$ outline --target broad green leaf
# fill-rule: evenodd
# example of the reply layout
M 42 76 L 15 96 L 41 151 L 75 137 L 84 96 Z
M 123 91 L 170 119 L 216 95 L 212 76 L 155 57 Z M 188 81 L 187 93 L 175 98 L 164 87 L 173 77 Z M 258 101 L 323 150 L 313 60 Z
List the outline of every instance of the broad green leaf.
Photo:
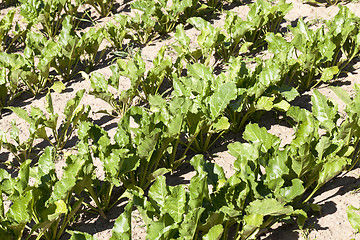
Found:
M 158 177 L 163 176 L 168 173 L 172 171 L 166 168 L 158 168 L 158 169 L 151 173 L 149 177 L 147 178 L 150 180 L 156 180 Z
M 215 211 L 217 212 L 211 211 L 213 212 L 210 212 L 208 217 L 205 222 L 206 223 L 201 226 L 199 226 L 199 230 L 204 232 L 208 232 L 213 226 L 222 224 L 224 221 L 225 213 L 222 211 Z M 213 197 L 212 200 L 214 201 Z M 215 204 L 214 205 L 215 207 Z
M 204 165 L 204 169 L 207 173 L 207 179 L 208 183 L 213 185 L 215 188 L 217 184 L 218 184 L 220 180 L 226 180 L 225 174 L 223 168 L 218 165 L 218 164 L 206 161 Z
M 96 240 L 98 239 L 89 234 L 85 232 L 73 231 L 67 231 L 70 235 L 71 233 L 71 238 L 68 240 Z
M 195 85 L 197 81 L 199 85 L 197 86 L 203 86 L 208 82 L 213 80 L 213 72 L 211 68 L 205 66 L 205 65 L 198 63 L 194 63 L 196 64 L 191 64 L 187 65 L 187 69 L 189 76 L 195 78 L 195 82 L 192 84 Z M 205 89 L 199 89 L 198 92 L 204 94 L 205 90 L 204 92 Z M 200 84 L 199 80 L 204 83 Z
M 250 203 L 248 207 L 246 208 L 246 212 L 250 214 L 250 215 L 255 214 L 259 214 L 263 216 L 268 216 L 266 215 L 275 216 L 284 215 L 293 212 L 293 208 L 290 206 L 286 206 L 275 199 L 271 198 L 267 199 L 259 200 L 256 200 Z
M 277 110 L 279 110 L 285 112 L 289 110 L 291 106 L 287 101 L 283 100 L 282 100 L 279 102 L 274 104 L 274 108 Z
M 248 141 L 254 143 L 260 143 L 262 146 L 262 150 L 263 152 L 267 152 L 270 148 L 276 149 L 278 145 L 279 147 L 280 142 L 279 138 L 267 132 L 266 128 L 262 127 L 261 129 L 257 124 L 248 124 L 245 129 L 244 133 L 243 134 L 243 138 Z
M 50 146 L 46 147 L 43 154 L 39 157 L 37 171 L 37 179 L 40 183 L 42 181 L 42 177 L 54 171 L 55 169 L 55 164 L 54 160 L 55 156 L 55 151 L 53 147 L 48 147 Z
M 261 144 L 257 144 L 241 143 L 237 142 L 228 145 L 229 153 L 233 156 L 237 158 L 234 163 L 234 169 L 237 171 L 244 171 L 247 165 L 248 165 L 248 161 L 256 161 L 259 157 Z
M 334 87 L 330 86 L 330 89 L 343 101 L 346 105 L 350 105 L 352 102 L 352 101 L 349 95 L 346 91 L 339 87 Z
M 61 81 L 58 81 L 54 82 L 52 86 L 49 88 L 51 89 L 58 93 L 60 93 L 66 89 L 66 87 Z
M 307 116 L 309 115 L 308 111 L 302 108 L 295 106 L 291 106 L 287 112 L 286 111 L 287 116 L 291 117 L 292 118 L 297 122 L 303 122 L 307 120 Z
M 305 187 L 304 189 L 303 182 L 299 179 L 292 179 L 292 186 L 280 188 L 278 192 L 279 196 L 278 194 L 277 198 L 282 201 L 289 202 L 293 201 L 295 197 L 301 196 L 305 191 Z
M 181 185 L 179 185 L 175 187 L 170 187 L 170 195 L 167 196 L 165 200 L 165 204 L 163 210 L 164 211 L 166 212 L 174 219 L 175 223 L 180 223 L 183 219 L 186 209 L 185 204 L 186 206 L 186 195 L 185 188 Z
M 296 137 L 290 144 L 286 146 L 288 150 L 291 161 L 291 167 L 293 171 L 297 174 L 298 178 L 300 178 L 309 171 L 315 166 L 315 158 L 311 150 L 311 143 L 313 139 L 317 137 L 317 129 L 315 125 L 315 121 L 311 116 L 306 116 L 305 121 L 301 123 L 296 133 Z
M 257 233 L 260 229 L 260 227 L 263 223 L 263 221 L 264 215 L 260 214 L 252 214 L 244 216 L 244 220 L 245 224 L 243 227 L 241 234 L 242 236 L 247 238 L 248 237 L 252 235 Z
M 31 124 L 34 120 L 32 120 L 29 116 L 29 115 L 27 111 L 19 107 L 7 107 L 7 109 L 9 109 L 14 112 L 17 116 L 23 119 L 27 122 Z
M 76 110 L 77 110 L 83 96 L 85 92 L 85 89 L 84 89 L 77 91 L 74 98 L 68 101 L 64 109 L 64 116 L 65 114 L 66 118 L 71 118 L 66 120 L 70 121 L 69 120 L 71 119 Z
M 190 45 L 190 39 L 186 34 L 184 30 L 184 28 L 183 24 L 178 24 L 176 27 L 175 39 L 184 47 L 189 47 Z
M 257 101 L 255 106 L 257 110 L 261 110 L 270 111 L 274 106 L 273 101 L 274 103 L 275 97 L 276 96 L 269 97 L 265 96 L 261 96 Z
M 355 208 L 354 206 L 350 205 L 347 209 L 346 211 L 348 219 L 351 225 L 357 232 L 358 234 L 360 231 L 360 216 L 359 211 L 360 209 Z
M 72 190 L 76 183 L 78 174 L 79 174 L 85 163 L 85 159 L 81 157 L 77 157 L 76 155 L 72 155 L 67 158 L 66 162 L 67 164 L 64 170 L 64 172 L 61 178 L 54 186 L 53 191 L 49 200 L 48 201 L 49 204 L 53 203 L 59 200 L 64 200 L 69 192 Z
M 321 76 L 320 81 L 326 82 L 333 79 L 334 75 L 335 75 L 339 72 L 339 68 L 337 66 L 333 66 L 328 68 L 323 69 L 322 75 Z
M 47 216 L 47 220 L 52 221 L 56 220 L 60 215 L 65 214 L 66 214 L 68 210 L 67 207 L 66 203 L 62 200 L 58 200 L 54 203 L 55 205 L 55 209 L 53 213 L 48 215 Z
M 199 224 L 200 226 L 200 217 L 202 213 L 203 213 L 205 209 L 201 207 L 193 209 L 192 210 L 188 212 L 184 218 L 184 220 L 181 224 L 179 228 L 179 232 L 182 239 L 190 240 L 194 239 L 195 234 L 198 227 Z
M 6 215 L 9 220 L 15 223 L 21 224 L 22 223 L 29 223 L 31 220 L 32 213 L 31 208 L 31 203 L 34 199 L 31 191 L 27 191 L 26 193 L 15 200 L 9 209 Z
M 212 126 L 213 130 L 216 132 L 217 132 L 229 129 L 230 125 L 230 124 L 227 117 L 222 117 L 216 121 Z
M 271 32 L 272 33 L 267 34 L 265 38 L 269 45 L 268 46 L 268 50 L 273 53 L 276 54 L 282 54 L 290 52 L 291 44 L 286 41 L 279 33 L 279 35 L 275 35 L 275 34 Z
M 45 107 L 48 113 L 53 114 L 54 114 L 53 102 L 52 99 L 50 91 L 49 91 L 46 96 L 46 102 Z M 54 128 L 56 127 L 55 125 Z
M 288 175 L 290 170 L 287 165 L 288 155 L 287 156 L 287 151 L 277 151 L 276 154 L 277 152 L 276 156 L 275 154 L 268 160 L 268 164 L 265 169 L 266 173 L 265 183 L 271 190 L 275 190 L 277 188 L 282 186 L 278 183 L 280 182 L 284 182 L 283 177 L 283 176 Z
M 350 159 L 343 157 L 335 157 L 331 158 L 329 157 L 323 166 L 319 173 L 318 186 L 320 186 L 324 184 L 330 180 L 342 171 L 344 170 L 347 165 L 351 163 L 351 159 Z
M 254 160 L 258 158 L 259 156 L 258 148 L 253 144 L 236 142 L 234 143 L 230 143 L 228 146 L 229 153 L 233 156 L 237 158 L 248 159 Z
M 291 101 L 293 100 L 300 95 L 298 91 L 295 88 L 286 86 L 283 86 L 279 87 L 275 87 L 275 88 L 287 101 Z
M 281 79 L 281 71 L 279 68 L 278 64 L 272 63 L 266 66 L 260 73 L 258 77 L 258 81 L 254 87 L 253 91 L 254 91 L 256 99 L 260 97 L 271 85 L 276 85 Z
M 335 105 L 317 90 L 315 88 L 312 98 L 313 108 L 312 106 L 313 113 L 315 116 L 320 122 L 328 131 L 332 131 L 336 126 L 336 122 L 338 118 L 337 107 L 336 105 Z
M 191 178 L 190 183 L 189 189 L 190 193 L 189 206 L 189 210 L 198 208 L 202 206 L 204 198 L 209 198 L 209 194 L 207 182 L 207 174 L 203 171 L 204 165 L 204 160 L 202 155 L 197 155 L 191 159 L 190 162 L 197 172 L 195 176 Z
M 149 190 L 149 197 L 156 202 L 156 203 L 162 210 L 165 206 L 166 208 L 165 203 L 168 193 L 167 185 L 166 184 L 166 180 L 165 176 L 159 176 L 158 178 Z
M 123 213 L 116 219 L 114 226 L 112 230 L 112 235 L 110 239 L 111 240 L 123 239 L 124 240 L 130 240 L 131 238 L 131 219 L 132 213 L 133 203 L 131 200 L 126 206 Z
M 222 225 L 220 224 L 213 226 L 209 231 L 208 233 L 203 236 L 203 240 L 218 240 L 220 239 L 222 235 L 224 230 Z
M 174 234 L 176 231 L 173 230 L 178 229 L 178 225 L 175 223 L 169 222 L 170 220 L 163 218 L 170 218 L 169 215 L 165 214 L 159 221 L 152 221 L 147 227 L 147 232 L 146 239 L 172 239 Z
M 30 168 L 31 160 L 29 159 L 27 160 L 21 164 L 20 169 L 18 173 L 18 177 L 16 179 L 16 189 L 20 194 L 28 187 L 29 181 Z

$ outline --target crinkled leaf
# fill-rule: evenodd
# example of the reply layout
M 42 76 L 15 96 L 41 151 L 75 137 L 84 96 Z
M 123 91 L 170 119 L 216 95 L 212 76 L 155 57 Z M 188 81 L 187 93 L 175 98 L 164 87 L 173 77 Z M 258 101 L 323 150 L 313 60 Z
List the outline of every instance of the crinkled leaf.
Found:
M 178 186 L 170 188 L 170 195 L 167 196 L 165 200 L 165 204 L 163 210 L 164 211 L 168 213 L 174 220 L 176 223 L 180 223 L 182 220 L 186 210 L 185 206 L 186 202 L 186 194 L 185 189 L 182 185 L 178 185 Z
M 213 119 L 217 118 L 227 107 L 229 105 L 230 101 L 236 99 L 237 95 L 237 90 L 236 86 L 234 82 L 227 82 L 215 90 L 214 94 L 210 97 L 209 102 L 210 112 Z
M 337 66 L 333 66 L 328 68 L 323 69 L 322 75 L 321 76 L 320 81 L 326 82 L 332 79 L 333 79 L 334 75 L 335 75 L 339 72 L 339 68 Z
M 248 124 L 245 129 L 244 133 L 243 134 L 243 138 L 248 141 L 254 143 L 261 143 L 262 145 L 262 150 L 263 152 L 267 152 L 270 148 L 275 148 L 275 150 L 280 143 L 280 139 L 274 135 L 271 134 L 267 132 L 266 128 L 262 127 L 261 129 L 257 124 Z
M 315 88 L 312 98 L 313 108 L 312 106 L 313 113 L 314 115 L 327 130 L 330 131 L 336 127 L 336 121 L 338 117 L 337 110 L 337 106 L 333 104 L 333 102 L 329 100 L 317 90 Z

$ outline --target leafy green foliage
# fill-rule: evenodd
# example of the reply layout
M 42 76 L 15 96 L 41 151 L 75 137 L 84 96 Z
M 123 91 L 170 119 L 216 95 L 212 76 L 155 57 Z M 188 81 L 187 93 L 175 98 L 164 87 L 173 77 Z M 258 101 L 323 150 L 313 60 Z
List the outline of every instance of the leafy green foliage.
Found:
M 145 45 L 155 38 L 157 34 L 154 29 L 155 27 L 156 22 L 152 19 L 150 15 L 146 13 L 140 14 L 136 12 L 134 17 L 133 17 L 128 20 L 127 27 L 130 31 L 133 41 L 141 45 Z M 145 12 L 152 11 L 149 9 Z
M 62 28 L 58 38 L 58 43 L 60 47 L 60 50 L 55 59 L 52 65 L 55 69 L 58 74 L 62 76 L 63 80 L 69 80 L 78 73 L 79 69 L 78 68 L 78 64 L 80 60 L 81 55 L 84 53 L 86 45 L 82 44 L 84 43 L 78 35 L 73 31 L 73 27 L 70 16 L 64 18 L 62 24 Z M 84 34 L 84 38 L 88 37 L 90 41 L 91 40 L 90 36 Z M 89 51 L 93 49 L 87 50 Z
M 60 30 L 63 22 L 67 16 L 73 28 L 76 26 L 76 22 L 78 10 L 82 3 L 82 0 L 71 1 L 69 0 L 52 0 L 48 1 L 44 0 L 39 0 L 25 1 L 21 0 L 21 15 L 28 20 L 28 22 L 36 24 L 39 23 L 42 27 L 44 32 L 48 37 L 52 38 L 56 36 Z
M 30 91 L 35 96 L 42 92 L 50 78 L 49 73 L 50 67 L 59 51 L 59 45 L 51 40 L 47 40 L 43 35 L 37 33 L 29 32 L 26 41 L 26 46 L 24 50 L 24 54 L 20 54 L 16 53 L 12 54 L 5 53 L 1 53 L 0 60 L 1 65 L 9 70 L 8 82 L 13 82 L 14 87 L 16 88 L 19 80 L 26 86 L 26 90 Z M 11 60 L 14 62 L 7 62 Z M 13 78 L 18 78 L 17 80 Z
M 358 31 L 359 19 L 345 7 L 339 6 L 340 9 L 333 21 L 328 21 L 326 25 L 314 30 L 310 29 L 308 25 L 301 18 L 296 27 L 289 27 L 294 36 L 293 40 L 289 42 L 279 36 L 272 34 L 266 35 L 266 41 L 268 42 L 270 51 L 277 55 L 281 55 L 284 60 L 288 62 L 288 69 L 289 83 L 293 84 L 303 90 L 307 90 L 315 86 L 321 82 L 326 82 L 333 79 L 335 75 L 337 77 L 349 63 L 359 52 L 358 41 L 357 41 L 359 33 Z
M 293 6 L 282 1 L 276 5 L 272 5 L 266 1 L 260 0 L 251 5 L 251 9 L 246 20 L 242 20 L 239 16 L 231 12 L 227 13 L 224 28 L 216 28 L 209 22 L 199 17 L 190 18 L 186 21 L 202 32 L 197 39 L 198 48 L 194 49 L 190 49 L 189 44 L 190 39 L 186 35 L 182 25 L 178 25 L 176 28 L 175 40 L 176 38 L 178 45 L 172 46 L 178 54 L 179 58 L 183 58 L 189 63 L 201 62 L 209 66 L 211 58 L 215 57 L 217 61 L 228 62 L 232 56 L 237 56 L 241 53 L 247 52 L 249 48 L 256 49 L 265 44 L 265 37 L 268 32 L 278 32 L 280 24 L 286 14 Z M 218 5 L 217 1 L 211 1 L 213 4 Z
M 123 42 L 125 38 L 130 38 L 129 33 L 130 30 L 126 27 L 129 20 L 127 15 L 117 14 L 115 16 L 114 14 L 114 19 L 115 23 L 109 21 L 106 25 L 105 35 L 108 40 L 112 43 L 112 46 L 114 46 L 116 50 L 123 50 Z
M 55 165 L 56 151 L 51 147 L 47 147 L 39 159 L 38 166 L 30 168 L 30 160 L 25 161 L 21 166 L 18 177 L 12 178 L 4 169 L 1 173 L 1 192 L 7 196 L 7 201 L 11 201 L 12 205 L 6 215 L 2 216 L 1 221 L 2 228 L 0 232 L 6 236 L 12 236 L 19 240 L 22 236 L 25 225 L 33 221 L 35 222 L 31 229 L 30 236 L 34 233 L 39 237 L 43 236 L 47 239 L 59 239 L 67 226 L 72 222 L 76 213 L 81 206 L 82 198 L 76 201 L 72 201 L 72 194 L 75 186 L 77 175 L 84 163 L 79 161 L 73 162 L 68 157 L 67 165 L 62 175 L 61 180 L 56 177 L 55 170 Z M 34 185 L 29 185 L 29 179 L 30 175 L 35 179 Z
M 20 163 L 24 162 L 26 160 L 30 157 L 33 147 L 34 140 L 38 134 L 37 135 L 38 130 L 39 122 L 33 121 L 32 122 L 29 129 L 29 136 L 28 138 L 24 140 L 20 138 L 19 128 L 16 125 L 16 123 L 13 119 L 12 123 L 12 127 L 10 133 L 10 135 L 11 141 L 8 141 L 7 138 L 6 134 L 4 131 L 0 130 L 0 137 L 1 135 L 0 144 L 1 148 L 7 150 L 14 155 L 16 160 Z M 27 115 L 26 111 L 21 109 L 17 112 L 23 116 Z
M 351 155 L 352 164 L 350 168 L 351 170 L 360 159 L 359 151 L 360 137 L 360 123 L 358 111 L 360 100 L 359 95 L 360 89 L 359 85 L 355 85 L 355 90 L 356 94 L 354 97 L 350 97 L 348 93 L 343 90 L 339 88 L 332 88 L 336 95 L 347 105 L 345 110 L 348 116 L 344 124 L 348 128 L 344 128 L 341 133 L 343 137 L 345 142 L 352 142 L 354 150 Z
M 189 8 L 193 8 L 194 1 L 190 0 L 181 1 L 181 0 L 170 1 L 166 0 L 155 1 L 145 0 L 140 0 L 135 2 L 131 5 L 133 9 L 136 9 L 141 11 L 145 14 L 149 16 L 149 19 L 151 19 L 157 23 L 154 27 L 155 31 L 161 34 L 166 34 L 172 31 L 175 27 L 179 20 L 181 15 Z
M 20 85 L 19 76 L 21 71 L 19 68 L 22 64 L 22 58 L 17 55 L 9 55 L 2 52 L 0 55 L 1 68 L 0 73 L 0 109 L 2 109 L 10 103 L 12 102 L 12 100 L 18 96 L 21 89 Z M 10 60 L 8 65 L 3 65 L 3 61 L 4 62 Z
M 13 47 L 16 47 L 25 42 L 27 32 L 29 31 L 32 26 L 32 24 L 31 23 L 27 24 L 26 28 L 22 28 L 19 23 L 20 22 L 14 22 L 15 11 L 14 9 L 9 11 L 8 12 L 0 21 L 0 44 L 1 42 L 0 50 L 9 52 L 8 51 L 12 50 Z
M 102 44 L 102 43 L 105 37 L 104 29 L 100 28 L 96 30 L 95 28 L 90 28 L 86 33 L 82 35 L 80 40 L 79 45 L 84 47 L 83 62 L 83 64 L 86 68 L 87 71 L 91 70 L 99 63 L 103 56 L 106 50 L 106 48 L 102 49 L 99 54 L 100 45 Z
M 76 26 L 76 22 L 78 9 L 82 3 L 82 0 L 77 0 L 73 2 L 68 0 L 56 0 L 46 1 L 42 0 L 24 1 L 21 0 L 21 15 L 28 20 L 28 22 L 36 24 L 38 23 L 42 25 L 43 30 L 48 37 L 52 38 L 56 36 L 61 28 L 61 25 L 65 18 L 66 17 L 70 18 L 70 21 L 73 26 Z
M 194 64 L 192 65 L 188 65 L 188 77 L 174 78 L 174 96 L 183 97 L 192 99 L 192 105 L 190 110 L 186 117 L 186 133 L 188 142 L 184 144 L 192 145 L 191 148 L 197 152 L 206 152 L 209 148 L 221 135 L 230 126 L 227 118 L 223 116 L 225 110 L 232 100 L 235 100 L 237 96 L 237 90 L 235 82 L 223 82 L 222 79 L 217 79 L 213 76 L 212 69 L 208 68 L 201 64 Z M 212 139 L 212 135 L 220 133 L 215 140 Z
M 241 130 L 249 120 L 256 112 L 267 111 L 274 109 L 281 111 L 287 111 L 290 106 L 288 102 L 293 100 L 298 94 L 296 90 L 291 88 L 277 87 L 283 80 L 286 75 L 286 71 L 285 64 L 275 58 L 258 64 L 253 72 L 246 66 L 246 62 L 240 57 L 231 59 L 228 71 L 221 74 L 220 78 L 225 80 L 230 79 L 235 82 L 237 89 L 237 98 L 229 104 L 227 111 L 228 117 L 231 123 L 231 128 L 236 131 Z
M 7 107 L 11 110 L 19 117 L 25 120 L 30 125 L 29 130 L 29 137 L 24 142 L 20 142 L 19 131 L 14 121 L 11 133 L 10 132 L 11 139 L 15 141 L 15 144 L 11 143 L 7 141 L 5 133 L 1 131 L 1 147 L 6 149 L 13 153 L 19 162 L 22 162 L 29 158 L 33 147 L 34 139 L 42 139 L 47 140 L 56 150 L 61 150 L 72 136 L 72 134 L 80 121 L 86 120 L 90 110 L 89 106 L 79 105 L 84 93 L 84 90 L 80 90 L 73 99 L 68 101 L 64 109 L 65 120 L 60 124 L 58 121 L 58 113 L 54 112 L 53 104 L 50 92 L 46 96 L 47 100 L 46 109 L 49 116 L 47 117 L 42 110 L 36 107 L 32 107 L 29 115 L 24 109 L 17 107 Z M 48 135 L 47 128 L 51 130 L 51 135 Z
M 90 5 L 99 13 L 101 17 L 107 17 L 111 12 L 113 8 L 115 1 L 113 0 L 86 0 L 85 3 Z
M 285 16 L 292 8 L 292 4 L 285 3 L 285 1 L 279 1 L 279 3 L 275 5 L 271 5 L 271 3 L 262 0 L 258 0 L 252 5 L 249 13 L 247 16 L 247 21 L 251 26 L 252 29 L 248 32 L 245 35 L 246 42 L 252 42 L 255 49 L 263 44 L 266 33 L 272 32 L 276 33 L 279 29 L 281 22 Z
M 160 87 L 166 76 L 170 76 L 170 72 L 172 64 L 170 57 L 165 57 L 165 46 L 159 52 L 153 62 L 153 66 L 146 74 L 145 69 L 145 63 L 139 52 L 135 55 L 133 59 L 128 60 L 118 59 L 116 64 L 111 66 L 112 75 L 107 81 L 102 74 L 96 73 L 92 74 L 90 78 L 88 75 L 84 74 L 85 78 L 90 79 L 92 88 L 93 88 L 92 94 L 108 103 L 118 115 L 122 116 L 133 103 L 136 96 L 148 102 L 150 95 L 155 95 L 160 93 Z M 121 90 L 121 82 L 125 77 L 130 80 L 131 84 L 130 88 L 125 90 Z M 111 88 L 116 89 L 116 94 L 111 92 Z
M 192 62 L 198 62 L 199 60 L 207 66 L 210 64 L 211 57 L 212 57 L 216 49 L 224 40 L 224 35 L 220 34 L 221 29 L 213 26 L 207 21 L 199 17 L 195 17 L 187 20 L 187 22 L 191 24 L 201 31 L 201 34 L 197 37 L 197 42 L 200 47 L 201 48 L 184 54 L 190 55 L 186 57 L 189 58 L 189 56 L 195 61 Z M 183 29 L 179 28 L 179 37 L 181 37 L 179 42 L 183 48 L 182 51 L 190 46 L 185 44 L 189 41 L 184 36 Z M 180 55 L 181 58 L 181 54 Z
M 311 98 L 312 112 L 289 105 L 299 94 L 295 88 L 306 89 L 330 80 L 342 72 L 358 54 L 358 31 L 359 19 L 345 7 L 341 7 L 335 18 L 315 31 L 300 18 L 297 27 L 288 27 L 295 37 L 289 42 L 279 33 L 279 24 L 292 6 L 282 1 L 275 5 L 260 0 L 251 5 L 247 19 L 243 20 L 233 13 L 227 13 L 224 28 L 217 28 L 199 16 L 211 16 L 224 1 L 154 1 L 142 0 L 131 3 L 131 8 L 139 10 L 133 18 L 117 14 L 114 23 L 109 23 L 103 28 L 88 28 L 86 33 L 76 34 L 77 8 L 82 4 L 92 4 L 104 17 L 111 12 L 112 1 L 50 1 L 36 0 L 22 4 L 22 12 L 31 23 L 27 27 L 40 26 L 42 33 L 23 31 L 15 24 L 15 32 L 11 33 L 13 12 L 4 18 L 1 43 L 4 50 L 19 40 L 25 42 L 24 53 L 0 53 L 0 96 L 1 108 L 25 89 L 36 95 L 43 92 L 55 76 L 49 72 L 53 69 L 64 80 L 70 80 L 84 67 L 83 77 L 91 82 L 92 94 L 110 104 L 118 118 L 118 126 L 114 138 L 102 127 L 88 121 L 89 107 L 80 104 L 85 90 L 79 91 L 66 105 L 64 110 L 65 120 L 60 124 L 50 92 L 46 96 L 46 112 L 33 106 L 30 112 L 14 107 L 7 107 L 29 124 L 29 137 L 24 140 L 14 121 L 10 133 L 0 132 L 0 146 L 13 153 L 20 164 L 13 175 L 0 168 L 0 238 L 27 238 L 60 239 L 80 211 L 98 214 L 106 220 L 108 212 L 121 200 L 128 201 L 124 210 L 115 222 L 111 239 L 130 239 L 132 235 L 132 210 L 138 208 L 147 228 L 147 239 L 226 239 L 233 230 L 235 239 L 253 239 L 258 237 L 262 229 L 282 220 L 296 220 L 300 228 L 304 225 L 309 208 L 320 209 L 309 201 L 321 187 L 345 169 L 351 169 L 359 160 L 360 118 L 359 86 L 355 86 L 356 95 L 351 96 L 338 88 L 332 89 L 346 104 L 346 116 L 341 117 L 335 103 L 315 90 Z M 172 32 L 176 27 L 175 59 L 167 56 L 167 47 L 161 48 L 149 69 L 146 61 L 141 55 L 141 49 L 126 59 L 119 59 L 111 66 L 112 76 L 108 78 L 99 73 L 88 73 L 101 61 L 105 50 L 99 51 L 105 37 L 119 53 L 135 46 L 147 44 L 158 36 Z M 222 168 L 198 155 L 189 160 L 194 153 L 206 153 L 228 130 L 241 131 L 243 143 L 236 142 L 228 145 L 229 152 L 236 158 L 233 164 L 235 173 L 227 179 Z M 294 126 L 295 134 L 292 142 L 280 147 L 280 139 L 253 123 L 263 111 L 282 111 L 286 121 Z M 189 185 L 168 186 L 166 177 L 188 160 L 196 172 Z M 77 128 L 78 143 L 71 154 L 65 153 L 66 162 L 62 175 L 55 171 L 55 163 Z M 269 61 L 249 57 L 246 53 L 263 49 L 267 41 L 269 52 L 276 54 Z M 33 157 L 35 139 L 44 139 L 53 146 L 44 149 L 40 157 Z M 195 48 L 190 47 L 191 40 L 186 34 L 187 23 L 200 31 Z M 96 239 L 87 233 L 68 231 L 72 239 Z M 347 213 L 352 224 L 356 229 L 357 209 L 350 207 Z M 49 88 L 59 92 L 66 87 L 58 80 Z M 130 87 L 124 91 L 121 87 L 124 79 L 130 80 Z M 103 168 L 104 176 L 96 176 L 96 168 Z

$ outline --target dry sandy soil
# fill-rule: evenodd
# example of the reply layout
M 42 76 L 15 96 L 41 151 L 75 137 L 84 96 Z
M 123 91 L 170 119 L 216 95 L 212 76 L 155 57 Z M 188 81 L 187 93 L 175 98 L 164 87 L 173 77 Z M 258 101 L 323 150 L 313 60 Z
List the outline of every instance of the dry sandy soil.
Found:
M 276 225 L 264 232 L 260 239 L 312 239 L 325 240 L 360 239 L 360 235 L 355 233 L 347 219 L 346 208 L 350 204 L 360 208 L 360 193 L 353 190 L 360 185 L 359 177 L 360 169 L 356 168 L 349 173 L 340 175 L 322 188 L 317 196 L 313 198 L 313 202 L 319 204 L 322 208 L 321 213 L 308 219 L 305 230 L 299 230 L 296 225 L 284 224 Z M 71 227 L 75 230 L 85 231 L 95 236 L 99 239 L 107 239 L 111 236 L 111 232 L 115 219 L 121 214 L 124 203 L 114 207 L 108 215 L 109 219 L 105 220 L 100 217 L 89 216 L 83 215 L 78 223 Z M 338 7 L 313 6 L 297 0 L 288 2 L 293 2 L 293 8 L 286 16 L 287 22 L 283 26 L 290 24 L 302 16 L 308 22 L 318 22 L 331 19 L 338 11 Z M 115 133 L 118 119 L 97 112 L 97 111 L 111 108 L 106 103 L 86 93 L 81 103 L 91 106 L 91 119 L 106 130 L 112 135 Z M 89 82 L 79 77 L 72 81 L 66 83 L 66 91 L 52 94 L 56 112 L 61 115 L 65 103 L 74 96 L 78 90 L 83 89 L 89 92 L 91 88 Z M 242 137 L 231 134 L 225 137 L 224 143 L 211 151 L 212 159 L 224 168 L 225 173 L 229 176 L 233 173 L 232 164 L 234 159 L 226 150 L 226 143 L 239 139 Z M 281 124 L 270 114 L 265 114 L 259 124 L 266 127 L 270 133 L 277 135 L 282 139 L 282 144 L 289 143 L 293 136 L 294 131 L 290 128 Z M 0 128 L 8 133 L 11 129 L 11 121 L 16 119 L 17 125 L 20 129 L 22 138 L 26 139 L 28 132 L 28 125 L 14 114 L 6 111 L 0 121 Z M 354 65 L 354 70 L 346 76 L 331 83 L 331 84 L 340 86 L 350 93 L 355 83 L 360 83 L 359 71 L 360 63 Z M 149 67 L 157 52 L 162 46 L 172 44 L 171 33 L 168 39 L 157 40 L 142 49 L 142 55 L 147 61 Z M 25 94 L 14 101 L 13 106 L 21 107 L 29 111 L 31 106 L 36 106 L 44 109 L 45 103 L 44 95 L 32 99 Z M 175 184 L 188 183 L 193 173 L 191 167 L 184 165 L 181 169 L 168 178 L 170 183 Z M 146 231 L 140 216 L 134 211 L 133 216 L 133 239 L 145 239 Z M 245 18 L 249 8 L 246 4 L 232 4 L 225 7 L 229 11 L 236 11 L 241 17 Z M 328 85 L 319 85 L 318 90 L 328 97 L 334 99 L 339 105 L 339 110 L 344 109 L 344 105 L 328 87 Z M 109 68 L 111 60 L 110 54 L 108 54 L 103 64 L 96 71 L 101 72 L 107 77 L 112 74 Z M 311 91 L 303 94 L 297 100 L 299 105 L 309 107 Z M 360 16 L 360 3 L 345 3 L 357 16 Z M 225 11 L 212 22 L 217 26 L 222 26 L 224 22 Z M 12 159 L 11 154 L 3 151 L 0 155 L 1 163 Z M 199 32 L 191 28 L 187 33 L 194 43 Z M 111 20 L 111 16 L 103 19 L 97 19 L 99 25 L 104 25 L 107 21 Z M 118 13 L 127 8 L 122 1 L 119 1 Z M 64 163 L 59 161 L 56 168 L 60 171 Z M 67 145 L 69 149 L 74 146 L 74 140 Z M 2 17 L 8 9 L 0 10 Z M 123 86 L 125 90 L 129 83 L 124 81 Z M 97 174 L 101 175 L 102 171 L 98 170 Z M 64 239 L 70 237 L 66 235 Z

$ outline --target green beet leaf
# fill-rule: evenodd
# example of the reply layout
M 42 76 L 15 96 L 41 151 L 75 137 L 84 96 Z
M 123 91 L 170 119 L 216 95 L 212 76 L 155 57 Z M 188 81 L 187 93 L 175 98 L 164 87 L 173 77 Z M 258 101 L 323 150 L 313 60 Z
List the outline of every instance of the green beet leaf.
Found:
M 337 112 L 337 106 L 333 102 L 329 100 L 317 90 L 315 88 L 313 97 L 312 98 L 313 107 L 312 108 L 314 116 L 319 120 L 322 125 L 330 132 L 336 127 L 336 122 L 339 117 L 339 115 Z
M 290 213 L 293 212 L 293 208 L 290 206 L 286 206 L 275 199 L 271 198 L 267 199 L 259 200 L 256 200 L 250 203 L 248 207 L 246 208 L 246 212 L 250 214 L 258 214 L 264 216 L 269 216 L 267 215 L 274 216 L 285 215 Z
M 221 237 L 223 233 L 224 229 L 222 225 L 220 224 L 213 226 L 209 231 L 208 233 L 203 236 L 203 239 L 206 240 L 219 240 Z
M 349 205 L 346 211 L 348 219 L 350 223 L 353 228 L 354 229 L 358 232 L 360 232 L 360 214 L 357 212 L 360 210 L 354 207 L 355 206 Z
M 130 240 L 131 238 L 131 218 L 132 214 L 133 203 L 130 201 L 126 206 L 123 213 L 116 219 L 114 226 L 112 230 L 112 235 L 110 239 L 111 240 L 123 239 L 124 240 Z
M 280 142 L 279 138 L 273 135 L 268 133 L 267 131 L 264 127 L 260 128 L 257 124 L 248 124 L 246 127 L 243 135 L 244 139 L 250 142 L 255 143 L 260 143 L 262 147 L 262 152 L 267 152 L 270 148 L 274 148 L 275 149 L 279 146 Z

